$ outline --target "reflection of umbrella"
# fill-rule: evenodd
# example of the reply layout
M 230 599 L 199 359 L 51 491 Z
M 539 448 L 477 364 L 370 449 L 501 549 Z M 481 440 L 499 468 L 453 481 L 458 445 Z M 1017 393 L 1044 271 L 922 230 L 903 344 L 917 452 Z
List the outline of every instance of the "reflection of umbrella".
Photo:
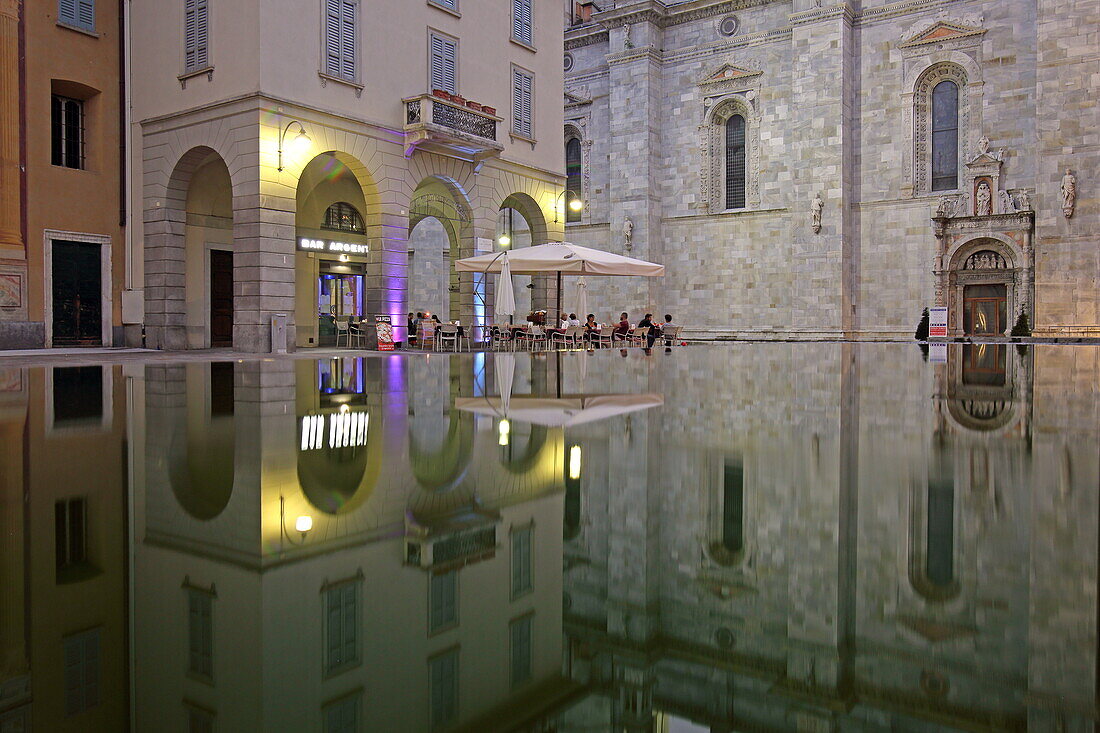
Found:
M 484 415 L 499 417 L 505 416 L 514 421 L 550 427 L 569 427 L 606 419 L 662 405 L 664 401 L 661 395 L 649 393 L 645 394 L 581 395 L 561 398 L 543 397 L 518 397 L 510 399 L 506 404 L 501 399 L 492 397 L 456 398 L 455 405 L 458 409 Z
M 495 311 L 495 316 L 514 316 L 516 308 L 508 255 L 504 253 L 501 259 L 500 273 L 498 278 Z
M 585 321 L 588 310 L 587 284 L 585 277 L 580 277 L 577 283 L 578 293 L 578 302 L 577 309 L 578 319 Z
M 514 378 L 515 364 L 515 356 L 512 354 L 497 354 L 495 357 L 495 367 L 497 388 L 500 396 L 499 399 L 505 413 L 508 411 L 509 402 Z

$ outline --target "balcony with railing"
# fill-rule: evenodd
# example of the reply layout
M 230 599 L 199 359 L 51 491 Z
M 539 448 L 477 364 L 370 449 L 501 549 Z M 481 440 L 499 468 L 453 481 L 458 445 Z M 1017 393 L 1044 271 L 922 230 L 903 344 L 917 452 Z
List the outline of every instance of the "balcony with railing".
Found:
M 437 90 L 402 100 L 405 106 L 406 155 L 410 155 L 418 149 L 454 157 L 477 164 L 486 159 L 500 154 L 504 147 L 497 139 L 497 125 L 503 120 L 495 115 L 496 109 Z

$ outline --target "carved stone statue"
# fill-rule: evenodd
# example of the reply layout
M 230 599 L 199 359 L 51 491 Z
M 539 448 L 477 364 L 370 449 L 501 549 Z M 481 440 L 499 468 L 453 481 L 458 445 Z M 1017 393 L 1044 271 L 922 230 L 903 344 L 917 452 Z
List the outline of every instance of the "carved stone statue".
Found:
M 628 23 L 624 23 L 623 27 L 624 29 L 624 40 L 623 44 L 624 50 L 628 50 L 634 48 L 634 44 L 631 38 L 631 25 Z
M 631 219 L 628 216 L 624 221 L 622 231 L 625 248 L 629 250 L 632 249 L 632 237 L 634 225 Z
M 1068 167 L 1061 181 L 1061 190 L 1063 203 L 1062 210 L 1066 218 L 1071 218 L 1074 212 L 1076 197 L 1076 178 Z
M 1016 206 L 1016 211 L 1025 212 L 1032 211 L 1032 207 L 1027 189 L 1021 189 L 1017 197 Z
M 1000 196 L 1002 208 L 1002 213 L 1015 213 L 1016 209 L 1011 194 L 1005 190 L 1000 190 Z
M 811 203 L 811 209 L 812 229 L 815 234 L 819 233 L 821 229 L 821 222 L 824 205 L 824 201 L 819 191 L 815 195 Z
M 990 141 L 987 137 L 983 135 L 979 140 L 977 144 L 979 154 L 986 154 L 989 149 L 989 145 Z
M 936 216 L 939 218 L 950 218 L 954 216 L 956 208 L 956 201 L 950 197 L 945 195 L 940 197 L 936 212 Z
M 991 193 L 989 185 L 986 181 L 981 181 L 978 186 L 975 198 L 975 216 L 989 216 L 992 212 L 992 206 Z

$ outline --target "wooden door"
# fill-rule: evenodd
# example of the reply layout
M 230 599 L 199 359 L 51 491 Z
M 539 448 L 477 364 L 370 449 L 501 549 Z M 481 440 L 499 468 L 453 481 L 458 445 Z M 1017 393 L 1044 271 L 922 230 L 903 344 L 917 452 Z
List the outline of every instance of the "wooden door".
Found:
M 103 332 L 100 245 L 85 243 L 55 240 L 52 245 L 52 341 L 54 346 L 101 346 Z
M 211 346 L 219 347 L 232 346 L 233 324 L 233 257 L 232 252 L 220 250 L 210 250 L 210 326 Z
M 1006 319 L 1007 289 L 1005 284 L 967 286 L 964 291 L 964 332 L 968 335 L 1003 335 L 1007 326 Z

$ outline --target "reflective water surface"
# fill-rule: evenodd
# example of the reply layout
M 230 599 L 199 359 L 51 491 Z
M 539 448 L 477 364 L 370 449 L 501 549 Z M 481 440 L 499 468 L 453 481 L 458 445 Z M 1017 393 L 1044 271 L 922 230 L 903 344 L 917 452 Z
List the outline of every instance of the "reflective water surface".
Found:
M 0 521 L 2 528 L 0 731 L 566 731 L 1093 730 L 1097 707 L 1098 521 L 1100 482 L 1100 350 L 1087 347 L 956 346 L 928 354 L 911 345 L 759 344 L 586 354 L 403 356 L 21 369 L 0 367 Z

